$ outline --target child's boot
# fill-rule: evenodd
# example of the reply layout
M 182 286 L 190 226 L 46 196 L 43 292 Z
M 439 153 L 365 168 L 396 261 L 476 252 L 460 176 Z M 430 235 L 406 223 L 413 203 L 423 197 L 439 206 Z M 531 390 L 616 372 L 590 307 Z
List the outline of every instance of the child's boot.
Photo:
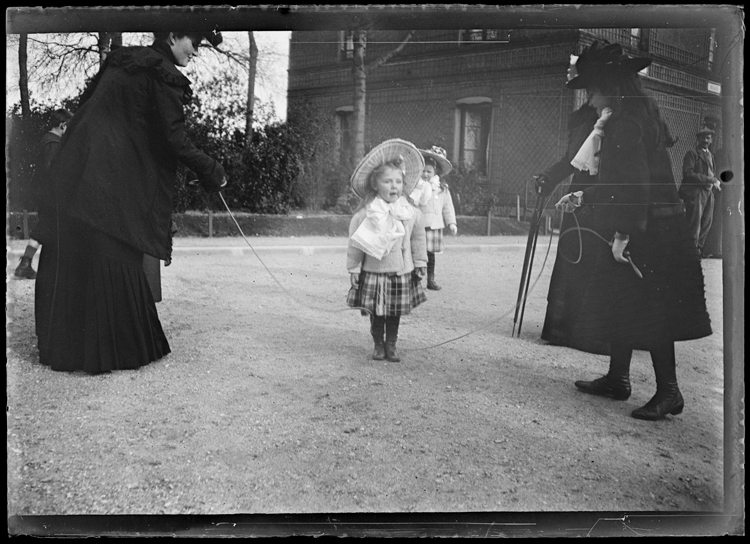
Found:
M 384 360 L 386 357 L 385 344 L 382 338 L 380 339 L 375 339 L 374 347 L 372 357 L 373 360 Z
M 400 362 L 400 358 L 396 350 L 396 343 L 398 336 L 398 331 L 400 319 L 399 315 L 386 319 L 385 326 L 386 339 L 385 344 L 385 359 L 391 362 Z
M 427 289 L 432 290 L 439 290 L 442 288 L 435 281 L 435 254 L 432 252 L 428 252 L 428 256 L 427 271 L 428 275 L 427 280 Z
M 371 316 L 371 332 L 374 342 L 374 348 L 372 356 L 372 359 L 377 360 L 383 360 L 386 358 L 384 338 L 385 326 L 385 318 L 382 316 Z
M 29 257 L 22 257 L 19 264 L 14 273 L 17 277 L 29 279 L 36 279 L 36 273 L 32 267 L 32 259 Z

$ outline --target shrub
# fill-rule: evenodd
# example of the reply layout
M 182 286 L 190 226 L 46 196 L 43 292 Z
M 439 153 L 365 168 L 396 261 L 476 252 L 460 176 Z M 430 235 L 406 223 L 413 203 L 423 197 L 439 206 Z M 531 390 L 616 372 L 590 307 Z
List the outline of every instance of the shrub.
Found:
M 285 214 L 292 208 L 331 209 L 350 214 L 349 206 L 337 207 L 340 197 L 348 194 L 349 165 L 339 165 L 336 148 L 335 118 L 321 109 L 305 105 L 290 112 L 290 120 L 286 122 L 270 122 L 274 112 L 259 104 L 253 111 L 264 118 L 265 125 L 255 128 L 249 140 L 244 135 L 246 106 L 241 98 L 231 95 L 218 97 L 215 92 L 209 108 L 200 98 L 206 92 L 197 92 L 186 110 L 186 129 L 188 137 L 196 147 L 222 163 L 230 184 L 221 192 L 232 210 L 266 214 Z M 17 107 L 6 116 L 7 138 L 6 164 L 9 175 L 9 200 L 10 210 L 32 209 L 29 187 L 39 140 L 44 133 L 53 108 L 35 109 L 27 119 L 22 119 Z M 173 211 L 179 213 L 191 210 L 224 210 L 220 198 L 191 183 L 197 176 L 182 166 L 178 171 Z M 236 75 L 225 74 L 201 83 L 199 89 L 224 89 L 236 83 Z M 67 106 L 71 108 L 78 100 L 71 100 Z
M 289 111 L 289 125 L 296 135 L 300 158 L 303 167 L 296 185 L 295 204 L 312 210 L 327 209 L 335 209 L 340 196 L 348 190 L 348 182 L 351 169 L 349 165 L 340 163 L 337 152 L 337 132 L 335 117 L 321 108 L 304 102 L 298 104 Z
M 457 215 L 474 216 L 485 216 L 491 208 L 499 203 L 501 199 L 501 193 L 488 185 L 481 175 L 473 171 L 467 171 L 463 167 L 450 172 L 444 180 L 449 185 Z

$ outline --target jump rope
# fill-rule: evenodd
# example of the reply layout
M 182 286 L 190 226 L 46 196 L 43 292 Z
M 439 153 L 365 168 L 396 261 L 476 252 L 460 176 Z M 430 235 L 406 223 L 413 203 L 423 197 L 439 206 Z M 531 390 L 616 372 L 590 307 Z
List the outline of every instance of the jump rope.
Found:
M 330 313 L 339 313 L 345 311 L 360 311 L 372 314 L 367 308 L 359 307 L 349 307 L 336 310 L 328 310 L 307 304 L 301 301 L 290 292 L 277 278 L 265 263 L 247 238 L 221 192 L 218 192 L 221 200 L 243 239 L 269 275 L 283 292 L 300 305 L 319 312 Z M 489 328 L 508 316 L 518 308 L 518 302 L 509 309 L 495 319 L 483 326 L 445 341 L 424 347 L 408 349 L 411 352 L 424 351 L 448 344 Z M 573 264 L 578 264 L 582 258 L 583 252 L 581 231 L 591 232 L 604 242 L 611 246 L 612 242 L 608 240 L 592 229 L 581 227 L 574 213 L 572 214 L 577 226 L 560 233 L 559 238 L 571 231 L 577 231 L 579 239 L 579 257 L 575 260 L 571 260 L 563 255 L 561 256 Z M 550 236 L 541 270 L 534 281 L 530 286 L 524 298 L 528 297 L 528 291 L 533 292 L 536 285 L 544 272 L 551 248 L 554 231 Z M 629 256 L 624 254 L 639 277 L 642 279 L 642 275 Z M 535 224 L 530 226 L 530 228 L 538 229 L 545 214 L 540 214 Z M 545 209 L 552 197 L 551 193 L 544 202 L 542 209 Z M 562 218 L 559 226 L 562 226 Z
M 243 239 L 269 275 L 283 292 L 298 304 L 319 312 L 330 313 L 337 313 L 357 310 L 372 314 L 366 307 L 349 307 L 336 310 L 328 310 L 306 304 L 293 295 L 278 279 L 269 268 L 257 252 L 246 236 L 221 192 L 218 192 L 221 200 Z M 425 351 L 452 343 L 487 329 L 496 324 L 516 310 L 520 303 L 516 303 L 504 313 L 483 326 L 453 338 L 425 347 L 408 349 L 409 352 Z M 560 232 L 558 239 L 572 231 L 576 231 L 579 239 L 579 254 L 575 260 L 571 260 L 561 253 L 562 258 L 573 264 L 579 264 L 583 255 L 583 248 L 581 232 L 585 231 L 593 234 L 611 247 L 613 243 L 592 229 L 581 227 L 575 213 L 571 213 L 576 223 L 576 227 Z M 60 235 L 59 210 L 58 202 L 56 202 L 55 218 L 57 229 L 56 267 L 51 300 L 51 309 L 47 335 L 48 340 L 51 334 L 52 322 L 52 313 L 55 307 L 59 269 L 59 239 Z M 533 292 L 545 269 L 551 248 L 554 231 L 550 235 L 545 255 L 540 271 L 524 296 L 524 304 L 529 292 Z M 642 274 L 633 262 L 628 252 L 624 253 L 638 277 L 643 278 Z M 538 229 L 545 214 L 540 214 L 535 224 L 529 228 Z M 541 209 L 546 209 L 552 196 L 550 193 Z M 559 227 L 562 228 L 562 216 Z

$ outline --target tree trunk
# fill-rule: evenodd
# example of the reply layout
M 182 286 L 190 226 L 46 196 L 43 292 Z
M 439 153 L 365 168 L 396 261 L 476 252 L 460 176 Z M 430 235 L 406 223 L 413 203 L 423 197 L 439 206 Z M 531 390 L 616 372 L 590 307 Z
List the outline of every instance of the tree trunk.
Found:
M 255 95 L 255 85 L 257 65 L 258 55 L 258 48 L 255 40 L 253 31 L 248 31 L 249 45 L 248 87 L 247 96 L 246 121 L 245 137 L 247 145 L 251 144 L 253 132 L 253 119 Z
M 19 44 L 19 85 L 21 104 L 22 117 L 25 118 L 29 117 L 30 113 L 30 99 L 28 87 L 27 51 L 28 45 L 28 38 L 27 34 L 21 34 Z
M 354 92 L 353 101 L 353 139 L 352 160 L 355 165 L 364 157 L 365 125 L 366 111 L 366 78 L 369 73 L 386 63 L 394 56 L 401 52 L 414 35 L 414 31 L 410 31 L 397 47 L 370 64 L 366 64 L 366 51 L 367 31 L 358 29 L 354 34 L 353 67 Z
M 352 129 L 353 135 L 352 158 L 352 164 L 357 165 L 364 156 L 365 125 L 366 105 L 366 68 L 365 64 L 366 44 L 367 35 L 365 30 L 358 30 L 354 32 L 353 69 L 353 81 L 354 85 L 353 102 L 353 125 Z
M 101 67 L 110 51 L 110 34 L 106 32 L 99 32 L 98 35 L 97 46 L 99 53 L 99 66 Z

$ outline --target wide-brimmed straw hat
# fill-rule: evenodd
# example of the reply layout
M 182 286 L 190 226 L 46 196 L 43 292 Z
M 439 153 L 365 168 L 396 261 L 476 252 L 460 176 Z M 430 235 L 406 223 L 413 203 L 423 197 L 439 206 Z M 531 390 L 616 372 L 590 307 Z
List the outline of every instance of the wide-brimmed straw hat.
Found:
M 437 146 L 432 146 L 430 150 L 424 150 L 420 149 L 420 151 L 425 158 L 431 158 L 435 160 L 438 166 L 439 172 L 436 172 L 440 175 L 443 176 L 449 173 L 452 169 L 452 165 L 447 159 L 446 151 L 442 148 Z
M 629 74 L 636 74 L 651 64 L 651 59 L 644 57 L 631 57 L 625 54 L 619 44 L 611 44 L 605 41 L 595 41 L 577 57 L 572 56 L 571 65 L 568 71 L 568 80 L 566 86 L 571 89 L 583 89 L 594 86 L 603 81 Z
M 369 175 L 375 168 L 389 162 L 398 161 L 403 173 L 403 194 L 408 195 L 414 190 L 424 168 L 424 160 L 419 150 L 410 142 L 399 139 L 389 139 L 379 144 L 366 154 L 357 167 L 351 177 L 351 187 L 355 194 L 361 198 L 366 195 Z

